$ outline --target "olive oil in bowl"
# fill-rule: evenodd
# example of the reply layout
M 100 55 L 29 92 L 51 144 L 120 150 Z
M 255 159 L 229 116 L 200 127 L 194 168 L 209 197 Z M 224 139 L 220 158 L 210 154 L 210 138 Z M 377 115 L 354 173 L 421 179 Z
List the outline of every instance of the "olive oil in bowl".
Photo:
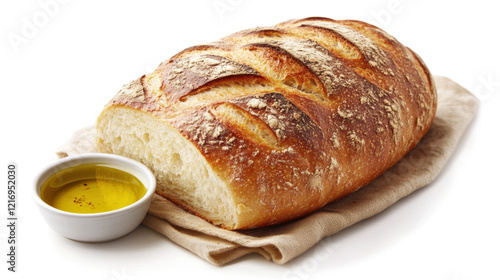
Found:
M 134 176 L 122 170 L 118 169 L 106 164 L 83 164 L 58 171 L 46 180 L 40 189 L 40 196 L 43 201 L 51 206 L 60 210 L 68 212 L 86 214 L 99 213 L 111 211 L 125 207 L 139 200 L 146 194 L 147 190 L 140 180 Z

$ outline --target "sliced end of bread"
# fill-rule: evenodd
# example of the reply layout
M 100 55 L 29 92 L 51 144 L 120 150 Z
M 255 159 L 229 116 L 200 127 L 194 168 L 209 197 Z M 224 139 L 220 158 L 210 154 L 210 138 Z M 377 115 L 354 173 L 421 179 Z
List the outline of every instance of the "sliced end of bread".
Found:
M 238 217 L 233 196 L 226 185 L 214 172 L 206 160 L 193 144 L 177 131 L 164 122 L 142 111 L 122 106 L 110 106 L 102 112 L 97 122 L 97 144 L 100 152 L 117 154 L 137 160 L 149 167 L 155 174 L 157 181 L 157 192 L 189 211 L 217 225 L 230 229 L 236 228 L 238 224 Z

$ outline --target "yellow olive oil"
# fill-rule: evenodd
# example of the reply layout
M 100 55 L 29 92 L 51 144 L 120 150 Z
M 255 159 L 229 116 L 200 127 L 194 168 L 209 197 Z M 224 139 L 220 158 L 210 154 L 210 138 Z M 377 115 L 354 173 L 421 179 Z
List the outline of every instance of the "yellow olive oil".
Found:
M 46 180 L 41 187 L 41 196 L 42 200 L 53 207 L 64 211 L 76 213 L 98 213 L 110 211 L 122 208 L 135 202 L 144 196 L 147 191 L 142 182 L 132 175 L 126 172 L 108 165 L 102 164 L 85 164 L 58 171 Z

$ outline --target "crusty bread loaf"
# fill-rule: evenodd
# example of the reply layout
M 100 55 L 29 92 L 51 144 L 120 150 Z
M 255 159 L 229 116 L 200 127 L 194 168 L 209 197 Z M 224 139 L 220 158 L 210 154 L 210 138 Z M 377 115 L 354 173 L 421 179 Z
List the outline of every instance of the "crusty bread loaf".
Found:
M 139 160 L 151 168 L 158 179 L 157 192 L 193 213 L 227 229 L 245 229 L 281 223 L 303 216 L 367 184 L 398 161 L 415 146 L 428 129 L 435 115 L 437 99 L 434 83 L 428 69 L 417 55 L 380 29 L 360 21 L 335 21 L 324 17 L 288 21 L 272 27 L 251 29 L 236 33 L 213 43 L 188 48 L 161 64 L 155 71 L 125 85 L 104 109 L 97 122 L 98 148 L 103 152 L 119 154 Z

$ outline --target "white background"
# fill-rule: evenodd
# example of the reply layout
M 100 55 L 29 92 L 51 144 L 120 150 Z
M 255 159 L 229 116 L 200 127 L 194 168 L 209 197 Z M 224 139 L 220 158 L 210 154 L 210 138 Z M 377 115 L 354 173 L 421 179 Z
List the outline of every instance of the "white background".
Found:
M 424 279 L 454 280 L 477 279 L 500 279 L 499 205 L 500 190 L 498 157 L 500 107 L 499 34 L 498 1 L 431 1 L 389 0 L 367 1 L 266 1 L 234 0 L 178 1 L 116 1 L 39 0 L 35 1 L 2 1 L 0 5 L 1 157 L 0 222 L 0 279 L 7 279 L 114 279 L 174 279 L 182 277 L 186 279 L 310 279 Z M 250 255 L 223 267 L 215 267 L 155 232 L 142 226 L 124 238 L 105 244 L 86 244 L 69 241 L 53 232 L 44 222 L 31 199 L 32 179 L 46 165 L 56 159 L 54 151 L 68 139 L 75 130 L 93 124 L 101 109 L 123 84 L 154 69 L 159 63 L 187 47 L 211 41 L 245 28 L 272 25 L 289 19 L 320 15 L 336 19 L 358 19 L 377 25 L 417 52 L 435 75 L 448 76 L 475 94 L 481 101 L 480 111 L 461 140 L 456 151 L 440 175 L 432 184 L 404 199 L 386 211 L 324 240 L 303 255 L 285 265 L 277 265 L 258 255 Z M 7 162 L 18 163 L 18 230 L 17 273 L 7 272 Z

